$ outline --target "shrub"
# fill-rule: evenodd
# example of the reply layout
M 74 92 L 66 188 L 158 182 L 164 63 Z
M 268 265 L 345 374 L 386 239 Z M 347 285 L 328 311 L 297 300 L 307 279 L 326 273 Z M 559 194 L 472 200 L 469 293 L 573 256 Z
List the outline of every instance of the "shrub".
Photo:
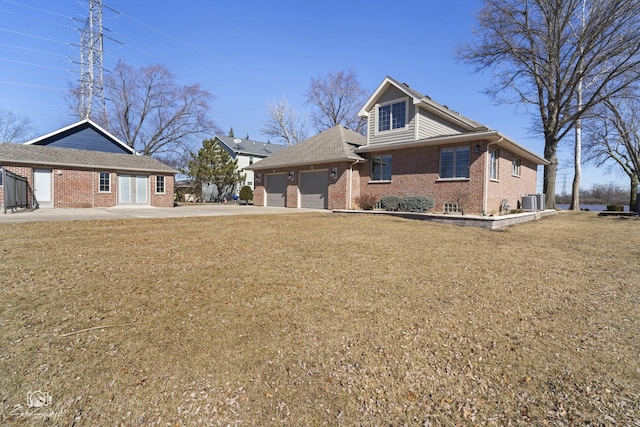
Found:
M 422 196 L 412 196 L 408 197 L 405 197 L 400 200 L 399 207 L 399 211 L 410 212 L 416 212 L 420 213 L 425 212 L 429 209 L 435 207 L 435 202 L 433 198 Z
M 356 202 L 361 209 L 366 210 L 371 210 L 373 209 L 375 205 L 377 200 L 377 196 L 373 194 L 367 193 L 365 193 L 356 198 Z
M 607 211 L 611 211 L 620 212 L 624 211 L 624 206 L 622 205 L 607 205 Z
M 250 186 L 249 186 L 244 185 L 241 189 L 239 195 L 239 199 L 242 200 L 249 202 L 248 201 L 253 199 L 253 192 Z
M 400 197 L 396 196 L 383 196 L 380 201 L 380 204 L 381 208 L 387 211 L 396 211 L 398 210 L 401 199 Z

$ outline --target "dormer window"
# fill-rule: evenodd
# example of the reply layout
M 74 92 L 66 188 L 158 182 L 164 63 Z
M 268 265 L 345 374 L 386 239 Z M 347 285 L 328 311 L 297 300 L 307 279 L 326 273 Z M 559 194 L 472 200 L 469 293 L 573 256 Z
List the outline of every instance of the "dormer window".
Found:
M 378 107 L 378 130 L 379 132 L 397 129 L 404 128 L 406 124 L 406 117 L 407 111 L 406 104 L 406 100 L 399 101 L 393 101 L 386 104 L 383 104 Z

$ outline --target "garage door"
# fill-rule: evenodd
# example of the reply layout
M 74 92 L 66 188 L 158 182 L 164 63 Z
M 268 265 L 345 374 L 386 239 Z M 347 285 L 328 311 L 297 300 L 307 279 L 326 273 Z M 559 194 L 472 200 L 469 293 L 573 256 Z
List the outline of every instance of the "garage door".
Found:
M 287 174 L 270 174 L 265 176 L 265 187 L 267 194 L 266 200 L 267 202 L 267 206 L 282 207 L 286 207 L 287 178 Z
M 323 171 L 303 172 L 300 173 L 300 184 L 301 202 L 300 204 L 302 208 L 307 208 L 328 209 L 328 172 L 324 169 Z

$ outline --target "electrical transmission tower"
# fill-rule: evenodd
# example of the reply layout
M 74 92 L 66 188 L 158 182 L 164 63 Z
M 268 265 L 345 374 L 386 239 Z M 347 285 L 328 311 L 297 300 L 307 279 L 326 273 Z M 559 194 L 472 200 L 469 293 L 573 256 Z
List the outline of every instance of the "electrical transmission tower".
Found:
M 81 51 L 80 110 L 81 118 L 86 119 L 99 118 L 98 122 L 106 123 L 107 113 L 104 93 L 103 74 L 103 9 L 102 0 L 89 0 L 89 16 L 86 21 L 81 34 Z

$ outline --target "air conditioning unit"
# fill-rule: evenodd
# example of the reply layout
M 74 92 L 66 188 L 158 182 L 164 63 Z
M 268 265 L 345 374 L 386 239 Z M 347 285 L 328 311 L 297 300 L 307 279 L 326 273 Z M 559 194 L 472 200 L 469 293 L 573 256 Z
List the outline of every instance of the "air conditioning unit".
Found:
M 527 195 L 522 197 L 522 207 L 523 211 L 536 211 L 537 209 L 537 199 L 536 195 Z

